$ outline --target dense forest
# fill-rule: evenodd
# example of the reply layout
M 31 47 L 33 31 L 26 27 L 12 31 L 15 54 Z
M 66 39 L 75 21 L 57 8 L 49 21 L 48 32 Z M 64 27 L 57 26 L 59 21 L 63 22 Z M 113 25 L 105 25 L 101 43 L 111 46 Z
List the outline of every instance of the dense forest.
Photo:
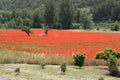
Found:
M 118 29 L 117 30 L 119 29 L 120 13 L 120 0 L 64 0 L 66 1 L 60 0 L 0 0 L 0 28 L 9 28 L 20 29 L 24 27 L 24 26 L 28 26 L 34 28 L 39 28 L 43 27 L 43 24 L 47 24 L 47 23 L 51 26 L 53 26 L 49 28 L 66 29 L 74 29 L 81 28 L 82 25 L 82 29 L 91 29 L 91 26 L 96 28 L 96 26 L 99 26 L 98 24 L 101 23 L 106 27 L 107 24 L 110 23 L 109 28 L 112 26 L 112 30 L 116 29 L 116 25 Z M 50 17 L 48 16 L 53 15 Z M 53 17 L 55 19 L 52 19 Z M 48 22 L 51 21 L 52 20 L 52 22 Z M 63 6 L 62 8 L 60 7 Z M 106 24 L 103 24 L 104 23 Z M 99 27 L 97 28 L 98 29 Z
M 6 10 L 21 9 L 31 9 L 29 10 L 33 9 L 33 10 L 37 8 L 42 8 L 40 7 L 44 6 L 45 0 L 0 0 L 0 9 L 2 10 Z M 104 2 L 106 0 L 71 0 L 75 6 L 79 7 L 79 8 L 91 6 Z M 59 4 L 60 0 L 55 0 L 56 3 Z

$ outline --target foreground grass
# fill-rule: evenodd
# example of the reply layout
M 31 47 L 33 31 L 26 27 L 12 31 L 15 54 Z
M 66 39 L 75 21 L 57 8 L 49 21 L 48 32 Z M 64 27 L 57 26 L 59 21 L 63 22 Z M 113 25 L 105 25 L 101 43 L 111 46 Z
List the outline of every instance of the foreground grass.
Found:
M 49 54 L 45 55 L 47 54 L 38 53 L 34 53 L 22 51 L 18 51 L 4 50 L 0 50 L 0 63 L 4 63 L 2 64 L 9 63 L 20 63 L 35 64 L 39 64 L 43 61 L 46 61 L 48 65 L 49 64 L 60 64 L 64 62 L 66 62 L 68 64 L 72 64 L 72 58 L 69 57 L 71 57 L 68 53 L 68 55 L 52 54 Z
M 104 68 L 106 67 L 102 67 L 101 70 L 99 66 L 97 67 L 83 67 L 82 69 L 78 69 L 72 66 L 68 66 L 67 69 L 66 75 L 61 75 L 60 68 L 60 66 L 58 65 L 50 65 L 46 66 L 46 69 L 40 69 L 40 66 L 39 65 L 35 65 L 21 64 L 0 64 L 0 77 L 4 78 L 8 78 L 12 80 L 98 80 L 98 78 L 102 77 L 106 80 L 120 80 L 119 78 L 109 76 L 108 74 L 107 76 L 108 71 Z M 21 73 L 17 74 L 13 71 L 17 68 L 20 68 L 20 72 Z

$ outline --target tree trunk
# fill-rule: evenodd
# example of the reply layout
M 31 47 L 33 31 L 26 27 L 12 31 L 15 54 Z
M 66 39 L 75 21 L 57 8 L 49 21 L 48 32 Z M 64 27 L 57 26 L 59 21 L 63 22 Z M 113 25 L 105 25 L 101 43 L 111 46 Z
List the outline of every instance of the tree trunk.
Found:
M 118 65 L 109 65 L 108 68 L 112 76 L 120 77 L 120 72 L 117 66 Z

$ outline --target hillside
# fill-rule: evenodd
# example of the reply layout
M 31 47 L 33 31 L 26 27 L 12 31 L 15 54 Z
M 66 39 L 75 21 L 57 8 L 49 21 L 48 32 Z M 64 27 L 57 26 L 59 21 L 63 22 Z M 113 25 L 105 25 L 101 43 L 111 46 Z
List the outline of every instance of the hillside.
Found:
M 18 9 L 22 9 L 26 8 L 27 9 L 35 9 L 43 6 L 45 1 L 46 0 L 0 0 L 0 10 L 9 10 Z M 75 6 L 80 7 L 93 6 L 95 4 L 101 3 L 102 2 L 106 0 L 72 0 Z M 59 5 L 59 1 L 61 0 L 55 0 L 57 5 L 58 3 Z

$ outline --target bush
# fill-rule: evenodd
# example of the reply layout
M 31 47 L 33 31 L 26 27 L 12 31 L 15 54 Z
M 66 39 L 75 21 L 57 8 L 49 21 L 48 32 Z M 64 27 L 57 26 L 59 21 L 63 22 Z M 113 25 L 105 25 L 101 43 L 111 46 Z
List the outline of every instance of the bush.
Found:
M 120 28 L 118 22 L 114 22 L 116 23 L 111 24 L 111 31 L 119 31 Z
M 105 49 L 105 51 L 97 53 L 96 58 L 97 59 L 104 59 L 106 62 L 111 54 L 112 55 L 116 57 L 117 59 L 120 58 L 120 53 L 114 50 L 110 49 Z
M 75 66 L 79 66 L 80 68 L 84 65 L 85 55 L 86 54 L 77 54 L 73 55 L 74 60 L 73 63 Z
M 45 69 L 46 63 L 45 61 L 42 61 L 40 64 L 41 69 Z
M 64 75 L 66 71 L 67 66 L 66 68 L 66 63 L 62 63 L 64 64 L 61 64 L 60 69 L 61 67 L 61 71 Z
M 72 23 L 71 29 L 79 29 L 81 26 L 81 24 L 74 23 L 73 25 Z
M 20 72 L 20 68 L 16 68 L 14 72 L 19 73 Z
M 111 74 L 111 75 L 115 76 L 119 76 L 120 78 L 120 73 L 118 68 L 117 65 L 117 61 L 119 57 L 120 59 L 120 53 L 114 50 L 110 49 L 105 49 L 105 50 L 106 51 L 100 52 L 96 55 L 96 59 L 105 59 L 103 60 L 107 61 L 108 67 Z
M 108 63 L 108 67 L 111 74 L 111 75 L 116 76 L 120 76 L 120 73 L 118 69 L 117 62 L 117 58 L 114 56 L 110 55 L 107 61 Z
M 97 80 L 105 80 L 103 79 L 105 78 L 101 77 Z

